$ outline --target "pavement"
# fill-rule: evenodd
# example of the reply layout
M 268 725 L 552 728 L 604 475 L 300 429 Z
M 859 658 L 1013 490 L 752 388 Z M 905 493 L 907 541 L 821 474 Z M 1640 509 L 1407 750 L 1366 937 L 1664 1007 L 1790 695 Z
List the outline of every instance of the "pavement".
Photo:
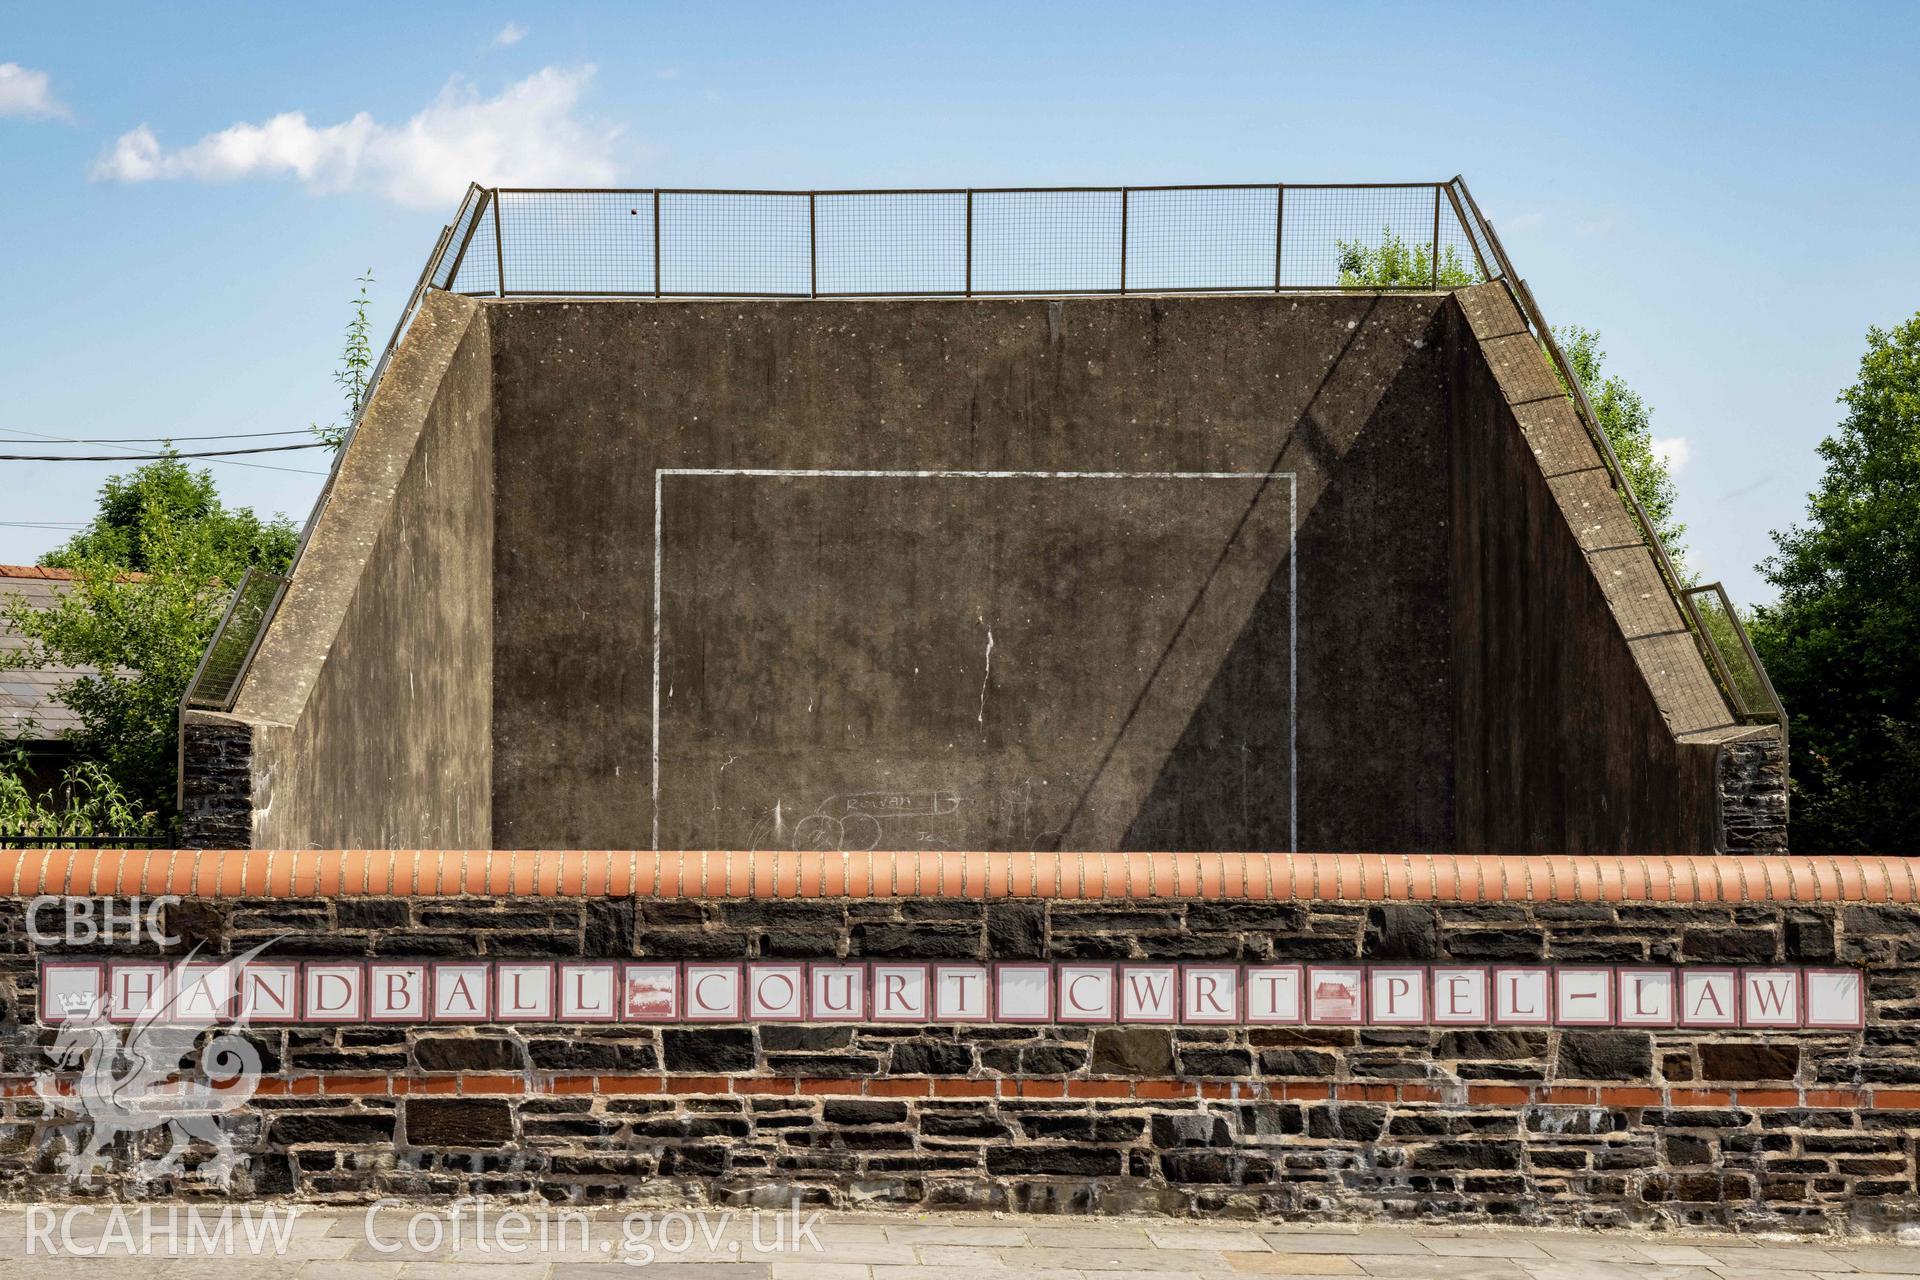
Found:
M 1396 1280 L 1819 1280 L 1831 1277 L 1920 1276 L 1920 1247 L 1857 1239 L 1823 1240 L 1552 1231 L 1437 1230 L 1418 1227 L 1326 1227 L 986 1215 L 902 1215 L 649 1210 L 569 1215 L 466 1205 L 453 1217 L 447 1208 L 348 1210 L 237 1208 L 167 1206 L 95 1205 L 0 1209 L 0 1280 L 47 1276 L 107 1280 L 611 1280 L 629 1274 L 667 1280 L 1220 1280 L 1232 1277 L 1379 1277 Z

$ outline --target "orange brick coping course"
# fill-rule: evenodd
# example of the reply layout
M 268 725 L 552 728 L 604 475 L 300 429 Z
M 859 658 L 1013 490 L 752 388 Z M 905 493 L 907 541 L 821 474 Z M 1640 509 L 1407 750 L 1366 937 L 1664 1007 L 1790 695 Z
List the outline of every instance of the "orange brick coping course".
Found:
M 431 1075 L 330 1073 L 259 1078 L 256 1095 L 286 1097 L 452 1095 L 462 1096 L 649 1095 L 1049 1099 L 1120 1101 L 1208 1100 L 1346 1102 L 1398 1105 L 1469 1105 L 1507 1107 L 1545 1105 L 1680 1109 L 1697 1108 L 1920 1110 L 1920 1090 L 1876 1087 L 1817 1088 L 1793 1086 L 1708 1088 L 1680 1086 L 1472 1084 L 1448 1089 L 1426 1084 L 1196 1080 L 1167 1078 L 1107 1079 L 915 1077 L 895 1078 L 820 1078 L 732 1075 L 473 1073 Z M 0 1097 L 34 1096 L 34 1080 L 13 1079 L 0 1082 Z
M 732 898 L 932 897 L 1091 900 L 1165 899 L 1471 902 L 1920 903 L 1919 859 L 1887 856 L 1543 856 L 1235 853 L 1076 853 L 715 851 L 195 850 L 0 850 L 0 895 L 177 895 L 203 897 L 461 896 Z

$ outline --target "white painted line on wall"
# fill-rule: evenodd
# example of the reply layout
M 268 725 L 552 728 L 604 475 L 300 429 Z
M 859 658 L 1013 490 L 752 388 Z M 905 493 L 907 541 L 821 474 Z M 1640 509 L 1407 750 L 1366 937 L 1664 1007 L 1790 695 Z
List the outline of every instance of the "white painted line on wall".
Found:
M 663 483 L 666 476 L 777 478 L 921 479 L 1176 480 L 1286 480 L 1289 485 L 1289 811 L 1289 851 L 1298 851 L 1297 686 L 1297 474 L 1292 472 L 1192 471 L 909 470 L 868 469 L 679 468 L 655 468 L 654 521 L 651 766 L 652 850 L 660 850 L 660 699 L 663 553 L 662 527 Z

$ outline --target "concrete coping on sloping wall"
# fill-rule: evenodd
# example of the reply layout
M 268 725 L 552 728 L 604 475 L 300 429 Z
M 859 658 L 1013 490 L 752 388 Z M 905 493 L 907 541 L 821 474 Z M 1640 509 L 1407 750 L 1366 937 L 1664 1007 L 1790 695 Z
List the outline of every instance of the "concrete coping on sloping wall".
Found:
M 970 899 L 1143 900 L 1175 898 L 1254 901 L 1664 903 L 1920 903 L 1920 859 L 1900 856 L 1729 855 L 1545 856 L 1211 852 L 963 852 L 380 850 L 191 850 L 50 849 L 0 851 L 0 892 L 11 896 L 171 894 L 204 898 L 407 897 L 509 896 L 773 899 L 934 897 Z

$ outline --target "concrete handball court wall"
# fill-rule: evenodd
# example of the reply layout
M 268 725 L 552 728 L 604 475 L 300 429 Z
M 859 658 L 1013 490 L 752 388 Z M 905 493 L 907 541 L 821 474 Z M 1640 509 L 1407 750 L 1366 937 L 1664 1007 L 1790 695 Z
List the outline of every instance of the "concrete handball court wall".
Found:
M 277 958 L 1127 960 L 1840 967 L 1865 975 L 1864 1029 L 1721 1028 L 787 1023 L 377 1025 L 363 1022 L 249 1028 L 266 1072 L 233 1126 L 248 1162 L 234 1196 L 351 1201 L 478 1194 L 565 1205 L 666 1198 L 736 1205 L 824 1204 L 1279 1218 L 1680 1226 L 1802 1231 L 1891 1230 L 1919 1223 L 1920 1053 L 1914 1038 L 1920 889 L 1911 860 L 1314 858 L 740 855 L 310 853 L 0 854 L 2 961 L 0 1191 L 17 1200 L 58 1193 L 57 1158 L 77 1133 L 32 1094 L 51 1032 L 35 1025 L 37 961 L 156 955 L 150 946 L 33 947 L 23 932 L 32 893 L 183 895 L 166 913 L 172 956 L 233 957 L 269 940 Z M 107 1193 L 132 1197 L 125 1140 L 113 1147 Z M 212 1194 L 189 1177 L 155 1184 L 147 1195 Z
M 1447 293 L 1003 301 L 578 303 L 429 300 L 342 464 L 340 484 L 231 716 L 189 716 L 185 797 L 192 844 L 673 848 L 1300 849 L 1682 852 L 1782 847 L 1785 773 L 1777 736 L 1734 723 L 1584 434 L 1503 285 Z

